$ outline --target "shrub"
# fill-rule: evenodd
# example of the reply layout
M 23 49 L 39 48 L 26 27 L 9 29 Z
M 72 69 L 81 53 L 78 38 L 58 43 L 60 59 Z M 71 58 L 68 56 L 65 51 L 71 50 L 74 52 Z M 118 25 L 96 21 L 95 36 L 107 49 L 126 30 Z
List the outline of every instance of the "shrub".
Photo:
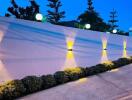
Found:
M 25 89 L 26 87 L 26 92 L 29 93 L 31 93 L 41 90 L 43 81 L 42 81 L 40 77 L 32 76 L 28 76 L 24 78 L 23 77 L 22 81 L 24 85 Z
M 0 98 L 3 98 L 5 100 L 12 100 L 17 97 L 23 96 L 26 90 L 26 89 L 23 84 L 22 81 L 18 80 L 14 80 L 9 82 L 8 82 L 2 86 L 0 88 L 0 93 L 1 97 Z
M 132 56 L 129 57 L 131 64 L 132 62 Z
M 131 61 L 132 63 L 132 56 L 130 56 Z
M 111 61 L 105 63 L 99 64 L 95 65 L 97 66 L 87 67 L 85 68 L 85 72 L 87 76 L 95 75 L 100 73 L 105 72 L 114 68 L 115 68 L 113 62 L 109 62 Z
M 21 80 L 16 80 L 8 82 L 0 86 L 0 100 L 12 100 L 18 97 L 29 94 L 30 93 L 37 92 L 37 91 L 46 89 L 50 88 L 59 84 L 61 84 L 65 83 L 69 81 L 73 81 L 83 77 L 88 76 L 95 75 L 110 70 L 127 65 L 131 63 L 132 63 L 132 57 L 128 57 L 130 58 L 121 58 L 115 61 L 110 61 L 100 64 L 99 64 L 95 66 L 83 68 L 79 67 L 65 69 L 64 71 L 59 71 L 57 72 L 53 75 L 44 75 L 40 77 L 32 76 L 28 76 L 24 78 Z
M 108 67 L 104 64 L 99 64 L 93 67 L 92 66 L 90 70 L 92 71 L 90 72 L 93 72 L 93 75 L 98 74 L 104 72 L 108 70 Z
M 0 100 L 3 100 L 3 94 L 1 90 L 0 89 Z M 1 89 L 1 86 L 0 88 Z
M 76 80 L 85 76 L 85 73 L 84 68 L 77 67 L 75 68 L 68 68 L 63 71 L 68 75 L 70 81 L 72 81 Z
M 67 73 L 66 73 L 63 71 L 59 71 L 55 73 L 54 76 L 56 80 L 57 84 L 62 84 L 68 82 L 69 80 Z
M 125 64 L 130 64 L 130 60 L 127 58 L 122 58 L 118 59 L 118 62 L 122 64 L 122 66 L 127 65 Z
M 86 68 L 86 74 L 89 76 L 98 74 L 107 70 L 104 66 L 100 64 L 100 65 L 93 66 L 89 68 Z
M 43 79 L 43 85 L 42 83 L 43 89 L 45 89 L 55 86 L 57 84 L 56 81 L 56 80 L 53 75 L 45 75 L 47 76 L 44 75 L 42 76 L 41 77 L 42 81 Z
M 114 67 L 115 69 L 115 66 L 113 62 L 109 61 L 106 62 L 101 64 L 106 68 L 103 68 L 107 70 L 105 71 L 113 69 Z
M 117 61 L 119 60 L 114 60 L 116 61 L 113 61 L 114 66 L 117 68 L 122 66 L 122 64 Z
M 94 66 L 90 67 L 86 67 L 85 69 L 85 73 L 87 77 L 88 76 L 94 75 L 94 71 L 93 73 L 94 70 L 92 69 Z
M 122 67 L 123 66 L 131 63 L 131 58 L 121 58 L 115 61 L 113 61 L 114 65 L 117 67 Z

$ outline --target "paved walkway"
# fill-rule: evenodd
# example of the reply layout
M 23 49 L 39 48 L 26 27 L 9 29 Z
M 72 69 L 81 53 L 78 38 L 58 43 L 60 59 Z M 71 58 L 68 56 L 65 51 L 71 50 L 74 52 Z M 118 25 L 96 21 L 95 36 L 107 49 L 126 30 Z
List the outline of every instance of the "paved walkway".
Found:
M 132 65 L 128 65 L 128 66 L 118 69 L 114 70 L 110 72 L 104 73 L 97 76 L 90 77 L 78 80 L 78 81 L 73 82 L 53 88 L 43 91 L 37 93 L 32 95 L 29 95 L 18 100 L 132 100 Z

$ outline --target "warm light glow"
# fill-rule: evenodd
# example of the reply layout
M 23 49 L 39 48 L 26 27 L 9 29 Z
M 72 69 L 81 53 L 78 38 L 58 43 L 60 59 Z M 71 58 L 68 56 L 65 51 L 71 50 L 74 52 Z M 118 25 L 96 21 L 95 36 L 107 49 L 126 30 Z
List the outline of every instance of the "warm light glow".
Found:
M 66 37 L 66 41 L 67 49 L 69 51 L 67 51 L 65 63 L 62 69 L 63 70 L 66 68 L 71 68 L 74 67 L 72 68 L 77 67 L 74 55 L 74 54 L 73 50 L 74 52 L 73 47 L 75 42 L 75 38 L 76 32 L 72 32 L 68 30 L 65 30 Z
M 127 58 L 128 57 L 126 47 L 127 49 L 127 41 L 125 39 L 123 42 L 123 56 L 121 57 Z
M 128 57 L 127 52 L 127 50 L 123 50 L 123 56 L 121 57 L 126 58 Z
M 118 67 L 117 69 L 113 69 L 107 72 L 115 72 L 119 71 Z
M 9 74 L 1 60 L 0 61 L 0 83 L 5 83 L 3 82 L 5 81 L 13 80 L 12 79 L 10 74 Z M 2 81 L 2 82 L 1 82 L 1 81 Z
M 69 72 L 73 73 L 77 73 L 77 74 L 82 72 L 82 70 L 78 67 L 74 68 L 76 67 L 69 67 L 71 68 L 66 68 L 63 70 Z
M 108 61 L 110 60 L 106 61 L 102 64 L 109 65 L 113 65 L 112 61 Z
M 66 37 L 67 49 L 70 50 L 68 49 L 73 49 L 74 44 L 75 40 L 75 33 L 73 32 L 66 35 Z
M 43 15 L 39 13 L 37 14 L 36 15 L 36 20 L 41 21 L 43 20 Z
M 106 50 L 107 48 L 107 40 L 104 36 L 102 39 L 102 44 L 103 50 Z
M 65 65 L 64 63 L 64 68 L 62 70 L 69 68 L 73 68 L 77 67 L 74 55 L 73 51 L 67 51 Z
M 74 41 L 70 40 L 68 41 L 67 42 L 67 46 L 68 50 L 71 49 L 73 49 Z
M 127 47 L 127 43 L 125 39 L 123 42 L 123 48 L 125 51 Z
M 82 78 L 78 80 L 74 83 L 78 84 L 82 84 L 88 81 L 88 78 Z
M 108 58 L 107 54 L 107 50 L 103 50 L 102 52 L 101 63 L 105 63 L 109 61 Z
M 74 57 L 73 51 L 68 51 L 66 57 L 68 59 L 73 59 Z

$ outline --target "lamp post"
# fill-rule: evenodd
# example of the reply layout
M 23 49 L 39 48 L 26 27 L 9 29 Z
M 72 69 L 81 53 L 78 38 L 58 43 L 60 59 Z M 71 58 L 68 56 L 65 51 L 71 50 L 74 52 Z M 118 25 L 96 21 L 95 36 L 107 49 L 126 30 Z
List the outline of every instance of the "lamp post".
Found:
M 115 29 L 111 32 L 116 33 L 117 33 L 117 29 Z
M 43 19 L 43 15 L 39 13 L 37 13 L 35 17 L 37 21 L 42 21 Z
M 91 25 L 89 24 L 85 24 L 85 28 L 88 29 L 92 28 L 91 27 Z

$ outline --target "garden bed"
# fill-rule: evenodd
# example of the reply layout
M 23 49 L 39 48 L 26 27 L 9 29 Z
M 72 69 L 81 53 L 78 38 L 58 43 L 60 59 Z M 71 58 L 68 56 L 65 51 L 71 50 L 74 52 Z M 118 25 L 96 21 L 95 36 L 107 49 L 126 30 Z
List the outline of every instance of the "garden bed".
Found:
M 105 63 L 94 65 L 96 66 L 81 68 L 83 67 L 70 68 L 66 69 L 63 71 L 59 71 L 55 73 L 52 75 L 44 75 L 39 77 L 35 76 L 28 76 L 20 80 L 13 80 L 9 82 L 5 83 L 1 85 L 0 86 L 0 100 L 12 100 L 20 97 L 25 96 L 29 94 L 44 90 L 56 86 L 69 82 L 77 80 L 81 78 L 87 77 L 90 76 L 99 74 L 105 72 L 110 71 L 114 69 L 119 68 L 132 63 L 132 57 L 127 57 L 129 58 L 121 58 L 117 60 L 113 61 L 109 61 Z

